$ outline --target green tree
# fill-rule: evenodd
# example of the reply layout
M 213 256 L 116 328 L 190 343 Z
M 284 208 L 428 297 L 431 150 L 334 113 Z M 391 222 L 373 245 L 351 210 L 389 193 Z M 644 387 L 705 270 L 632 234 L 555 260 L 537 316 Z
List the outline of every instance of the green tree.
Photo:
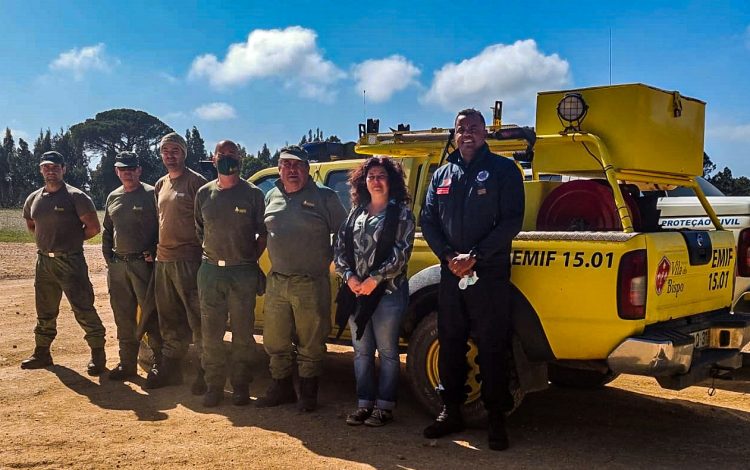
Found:
M 6 128 L 4 137 L 0 151 L 0 206 L 4 207 L 8 207 L 13 204 L 12 187 L 12 176 L 10 170 L 10 161 L 14 158 L 15 152 L 15 143 L 10 129 Z
M 122 151 L 136 151 L 140 158 L 143 171 L 141 179 L 152 185 L 163 172 L 157 148 L 158 143 L 164 135 L 174 130 L 157 118 L 145 112 L 131 109 L 113 109 L 96 114 L 94 118 L 70 127 L 73 140 L 91 160 L 98 158 L 99 162 L 95 170 L 91 172 L 91 195 L 98 207 L 102 207 L 108 194 L 120 184 L 113 167 L 115 155 Z
M 716 170 L 716 166 L 711 160 L 708 154 L 704 152 L 703 155 L 703 175 L 706 179 L 707 178 Z
M 209 155 L 205 147 L 205 142 L 197 128 L 194 125 L 190 131 L 190 129 L 186 130 L 187 155 L 186 160 L 186 164 L 188 167 L 201 174 L 206 178 L 210 180 L 215 178 L 213 171 L 210 170 L 210 166 L 206 168 L 205 163 L 201 164 L 201 162 L 205 162 L 210 160 Z
M 85 191 L 90 191 L 91 183 L 89 163 L 89 159 L 85 154 L 80 146 L 75 143 L 69 130 L 65 131 L 61 128 L 60 132 L 55 134 L 51 139 L 52 149 L 59 152 L 65 157 L 66 163 L 66 170 L 65 181 L 69 184 Z
M 263 169 L 274 166 L 271 153 L 267 145 L 264 142 L 262 149 L 255 155 L 245 153 L 241 161 L 241 177 L 246 178 Z
M 746 177 L 742 176 L 738 178 L 734 178 L 731 171 L 727 166 L 724 169 L 707 180 L 728 196 L 743 196 L 750 195 L 750 180 Z
M 10 161 L 11 187 L 11 192 L 12 198 L 11 205 L 16 206 L 22 204 L 30 193 L 43 185 L 43 180 L 40 173 L 37 159 L 29 148 L 29 144 L 24 139 L 19 139 L 18 148 Z

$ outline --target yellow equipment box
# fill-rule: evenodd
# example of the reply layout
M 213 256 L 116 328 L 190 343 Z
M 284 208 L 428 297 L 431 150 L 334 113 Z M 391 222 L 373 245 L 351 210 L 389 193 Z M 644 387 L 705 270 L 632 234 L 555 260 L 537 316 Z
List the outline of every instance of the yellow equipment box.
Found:
M 632 170 L 642 172 L 655 172 L 680 176 L 701 176 L 703 171 L 704 128 L 705 102 L 683 96 L 676 92 L 667 91 L 641 84 L 627 84 L 560 91 L 538 93 L 537 103 L 536 131 L 539 136 L 556 134 L 577 132 L 594 134 L 606 142 L 609 153 L 609 163 L 617 170 Z M 536 148 L 534 168 L 538 173 L 602 174 L 601 158 L 595 146 L 572 142 L 567 145 L 546 145 L 541 139 Z M 588 107 L 586 114 L 577 127 L 561 120 L 557 113 L 557 106 L 561 99 L 571 93 L 579 93 Z

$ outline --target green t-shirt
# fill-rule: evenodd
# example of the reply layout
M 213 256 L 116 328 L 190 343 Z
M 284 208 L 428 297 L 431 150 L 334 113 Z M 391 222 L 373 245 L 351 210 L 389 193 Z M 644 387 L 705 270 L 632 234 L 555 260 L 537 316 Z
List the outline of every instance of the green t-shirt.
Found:
M 106 202 L 102 236 L 102 248 L 105 259 L 110 259 L 114 252 L 121 255 L 140 254 L 147 251 L 153 255 L 155 253 L 158 240 L 158 218 L 153 186 L 141 183 L 140 187 L 131 192 L 125 192 L 123 185 L 110 193 Z
M 80 217 L 96 210 L 90 197 L 75 187 L 65 184 L 62 188 L 52 193 L 46 191 L 44 187 L 32 192 L 25 201 L 23 215 L 25 219 L 33 220 L 35 227 L 34 233 L 38 249 L 43 252 L 79 252 L 83 250 L 84 230 Z
M 214 263 L 221 261 L 233 264 L 251 264 L 257 262 L 259 255 L 257 247 L 256 237 L 266 235 L 264 221 L 264 197 L 262 191 L 254 185 L 242 179 L 238 184 L 228 189 L 220 189 L 216 179 L 199 188 L 195 202 L 195 227 L 203 248 L 203 256 Z
M 180 177 L 171 180 L 168 174 L 160 178 L 155 185 L 155 189 L 159 218 L 159 241 L 157 249 L 157 261 L 197 261 L 201 259 L 202 248 L 196 234 L 194 222 L 194 200 L 198 189 L 206 183 L 205 178 L 187 167 Z
M 346 213 L 336 193 L 331 189 L 309 180 L 303 189 L 291 194 L 284 192 L 282 183 L 278 180 L 276 185 L 266 196 L 265 222 L 268 232 L 268 249 L 271 262 L 271 271 L 287 275 L 302 275 L 319 276 L 328 273 L 333 255 L 331 243 L 331 234 L 335 234 L 346 217 Z

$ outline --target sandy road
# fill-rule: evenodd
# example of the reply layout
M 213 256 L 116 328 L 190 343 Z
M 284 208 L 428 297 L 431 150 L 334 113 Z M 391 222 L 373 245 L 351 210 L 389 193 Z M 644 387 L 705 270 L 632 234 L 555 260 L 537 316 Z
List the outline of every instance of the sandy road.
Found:
M 528 396 L 519 410 L 508 419 L 513 448 L 501 454 L 486 449 L 484 430 L 471 429 L 451 439 L 430 443 L 421 437 L 421 430 L 430 420 L 404 387 L 395 422 L 381 429 L 347 427 L 343 420 L 354 404 L 354 382 L 351 370 L 352 353 L 348 347 L 331 347 L 321 390 L 322 407 L 312 414 L 300 414 L 293 406 L 260 410 L 251 407 L 234 407 L 226 400 L 222 406 L 207 411 L 184 385 L 146 392 L 141 389 L 142 381 L 122 384 L 84 375 L 89 352 L 67 304 L 63 300 L 58 337 L 52 348 L 56 365 L 46 370 L 22 371 L 18 364 L 33 348 L 34 305 L 33 296 L 33 246 L 20 244 L 0 244 L 0 468 L 236 467 L 269 468 L 539 468 L 627 468 L 640 467 L 659 468 L 696 467 L 747 468 L 750 461 L 750 371 L 744 370 L 731 382 L 717 382 L 715 396 L 708 396 L 707 387 L 693 387 L 680 392 L 662 391 L 653 379 L 622 377 L 600 391 L 580 391 L 555 388 Z M 109 366 L 116 364 L 115 332 L 98 247 L 86 247 L 97 299 L 96 304 L 107 326 Z M 250 394 L 256 396 L 264 391 L 270 379 L 260 360 Z

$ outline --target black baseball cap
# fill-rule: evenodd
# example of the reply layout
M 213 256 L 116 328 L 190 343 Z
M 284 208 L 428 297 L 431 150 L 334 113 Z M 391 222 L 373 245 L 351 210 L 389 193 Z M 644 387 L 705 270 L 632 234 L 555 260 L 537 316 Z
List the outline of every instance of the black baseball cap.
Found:
M 46 164 L 56 164 L 65 165 L 64 157 L 59 152 L 55 151 L 49 151 L 44 153 L 42 157 L 40 162 L 40 166 Z
M 115 158 L 114 166 L 118 168 L 131 167 L 138 167 L 140 166 L 138 154 L 130 151 L 124 151 L 117 154 Z

